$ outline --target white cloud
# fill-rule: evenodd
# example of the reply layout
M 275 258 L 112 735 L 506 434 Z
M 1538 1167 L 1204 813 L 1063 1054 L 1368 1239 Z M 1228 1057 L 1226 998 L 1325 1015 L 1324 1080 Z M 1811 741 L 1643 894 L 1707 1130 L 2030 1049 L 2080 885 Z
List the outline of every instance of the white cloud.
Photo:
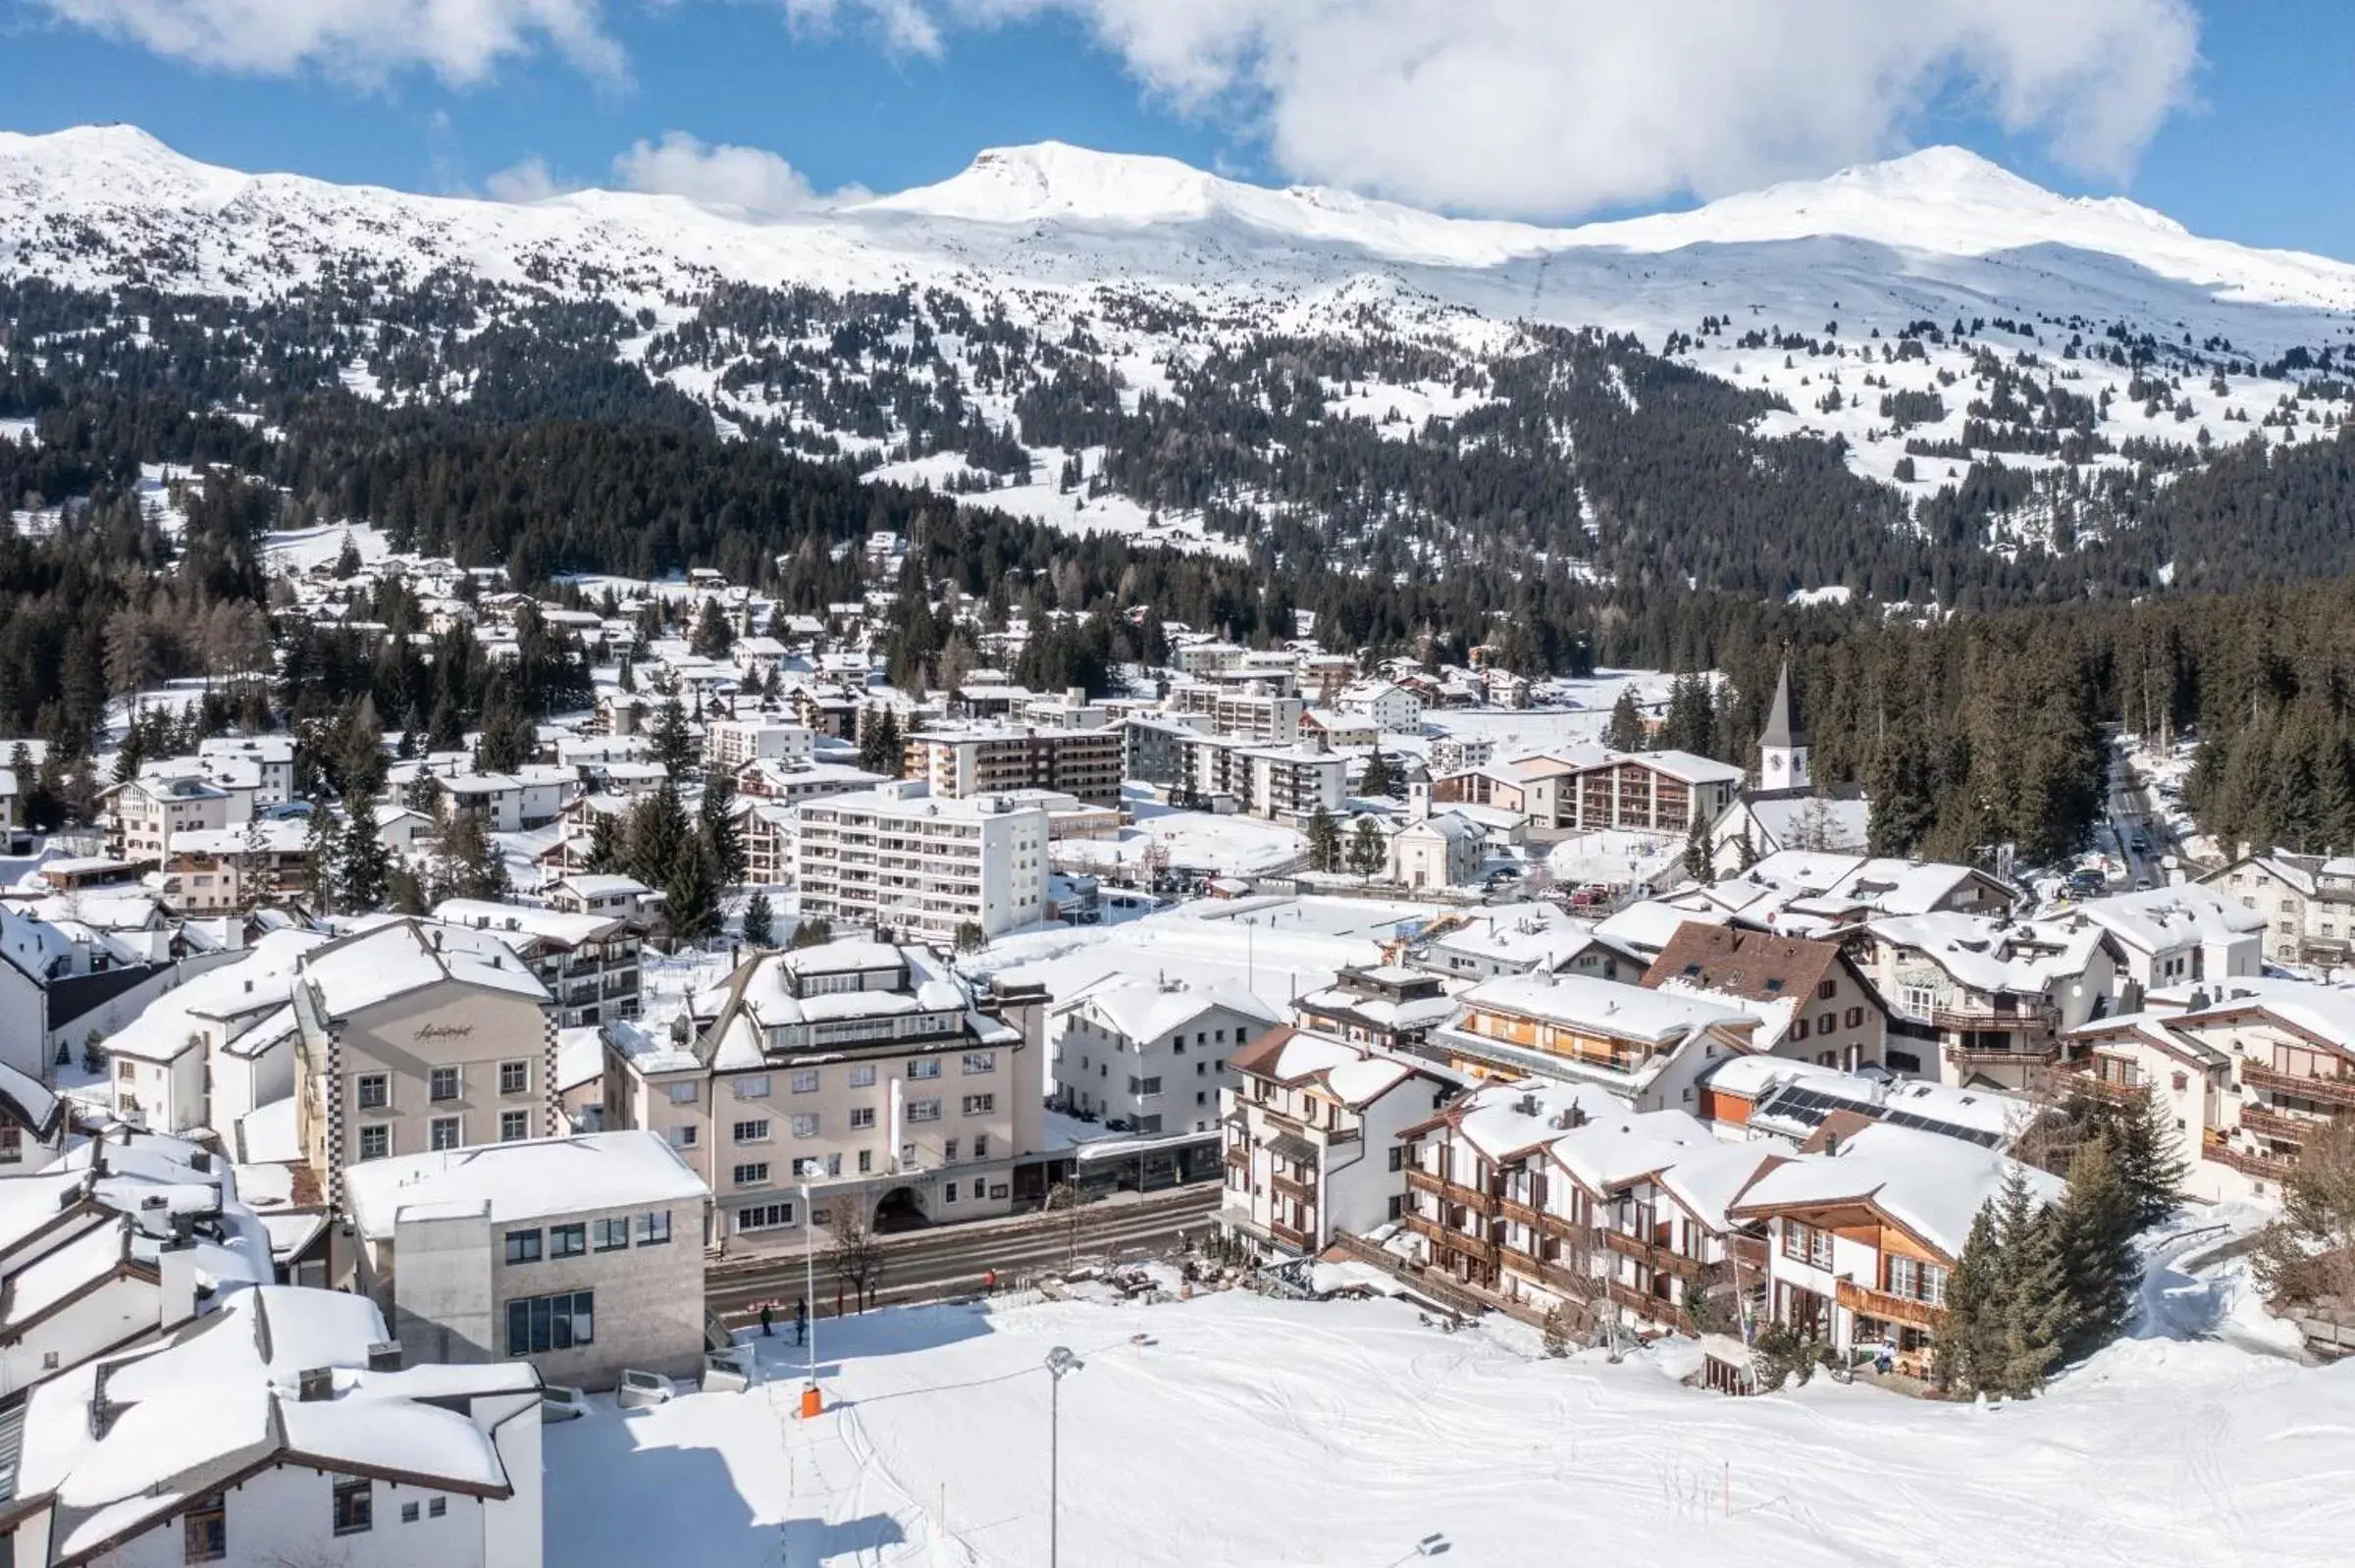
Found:
M 502 59 L 548 46 L 595 76 L 617 80 L 627 73 L 622 51 L 602 30 L 598 0 L 36 0 L 58 18 L 202 67 L 267 75 L 288 75 L 310 67 L 367 82 L 398 70 L 422 66 L 455 84 L 473 84 L 487 78 Z
M 797 33 L 825 34 L 833 30 L 846 11 L 861 13 L 879 26 L 887 43 L 894 51 L 931 56 L 941 53 L 942 40 L 939 26 L 924 0 L 781 0 L 789 20 Z
M 579 187 L 554 178 L 544 158 L 535 155 L 489 176 L 485 183 L 488 193 L 495 200 L 513 203 L 530 203 Z
M 744 146 L 706 143 L 686 131 L 670 131 L 656 143 L 642 139 L 613 159 L 613 173 L 626 188 L 637 191 L 673 194 L 714 204 L 732 205 L 759 214 L 777 214 L 808 208 L 817 203 L 808 180 L 785 159 L 774 152 Z
M 2197 61 L 2198 21 L 2186 0 L 926 0 L 914 23 L 903 17 L 919 0 L 784 0 L 797 20 L 828 24 L 852 6 L 870 12 L 893 37 L 933 38 L 944 22 L 983 26 L 1056 13 L 1077 17 L 1153 92 L 1264 138 L 1272 159 L 1287 173 L 1427 204 L 1499 213 L 1556 215 L 1693 192 L 1704 196 L 1901 151 L 1929 104 L 1961 96 L 2010 133 L 2041 140 L 2061 162 L 2091 177 L 2122 181 L 2159 126 L 2185 102 Z

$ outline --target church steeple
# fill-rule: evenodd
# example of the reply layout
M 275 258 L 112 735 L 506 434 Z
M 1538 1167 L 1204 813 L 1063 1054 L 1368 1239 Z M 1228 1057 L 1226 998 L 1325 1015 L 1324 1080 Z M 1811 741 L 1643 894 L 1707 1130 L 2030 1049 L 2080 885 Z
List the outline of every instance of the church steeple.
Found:
M 1763 790 L 1803 789 L 1810 787 L 1809 753 L 1805 732 L 1800 726 L 1791 692 L 1788 658 L 1784 660 L 1770 704 L 1765 728 L 1759 739 L 1759 784 Z

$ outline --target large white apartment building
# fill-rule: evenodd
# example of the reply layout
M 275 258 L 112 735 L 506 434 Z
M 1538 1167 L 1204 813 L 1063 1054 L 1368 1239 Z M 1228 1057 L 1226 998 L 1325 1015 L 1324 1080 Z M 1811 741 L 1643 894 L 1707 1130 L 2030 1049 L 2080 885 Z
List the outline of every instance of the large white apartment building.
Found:
M 813 732 L 801 724 L 772 719 L 712 719 L 706 724 L 705 750 L 707 760 L 721 767 L 735 769 L 757 759 L 777 759 L 793 765 L 807 764 L 812 758 Z
M 802 914 L 843 923 L 877 925 L 938 941 L 951 941 L 968 923 L 989 936 L 1044 918 L 1047 881 L 1048 815 L 1044 809 L 992 796 L 939 800 L 924 780 L 889 782 L 875 790 L 804 803 L 797 853 Z

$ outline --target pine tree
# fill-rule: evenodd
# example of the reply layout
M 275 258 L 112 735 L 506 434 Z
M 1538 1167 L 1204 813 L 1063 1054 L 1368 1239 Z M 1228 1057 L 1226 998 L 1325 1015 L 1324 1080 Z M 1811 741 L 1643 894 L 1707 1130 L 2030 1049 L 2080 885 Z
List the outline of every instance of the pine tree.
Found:
M 592 874 L 613 874 L 621 871 L 624 863 L 625 848 L 620 821 L 615 814 L 600 811 L 593 813 L 589 847 L 585 857 L 585 870 Z
M 2057 1227 L 2050 1212 L 2038 1207 L 2023 1169 L 2013 1168 L 1996 1202 L 2001 1315 L 1995 1385 L 2008 1395 L 2024 1396 L 2038 1391 L 2050 1367 L 2059 1357 L 2073 1315 L 2067 1276 L 2057 1242 Z
M 357 793 L 347 798 L 344 807 L 346 820 L 339 857 L 340 900 L 351 913 L 363 913 L 380 908 L 388 899 L 391 857 L 378 832 L 373 800 Z
M 430 911 L 425 884 L 407 864 L 395 862 L 390 869 L 387 880 L 387 905 L 395 914 L 406 915 L 424 915 Z
M 685 778 L 694 763 L 697 748 L 685 708 L 674 693 L 666 698 L 658 710 L 653 734 L 652 758 L 663 766 L 674 780 Z
M 758 948 L 766 948 L 773 945 L 773 911 L 765 892 L 756 891 L 746 905 L 741 917 L 741 935 L 746 945 Z
M 1631 686 L 1622 686 L 1614 705 L 1604 738 L 1606 746 L 1615 751 L 1626 753 L 1638 752 L 1644 749 L 1645 734 L 1641 710 Z
M 333 809 L 324 798 L 312 800 L 306 838 L 306 890 L 314 914 L 329 915 L 340 912 L 340 879 L 342 859 L 340 826 Z
M 454 898 L 501 901 L 511 889 L 504 859 L 485 827 L 483 812 L 472 810 L 451 811 L 442 832 L 440 850 L 434 867 L 434 885 L 430 890 L 435 902 Z
M 719 881 L 709 846 L 696 833 L 689 830 L 672 861 L 669 876 L 660 884 L 664 895 L 663 914 L 673 939 L 684 942 L 698 941 L 714 933 L 719 927 Z
M 1708 882 L 1713 876 L 1713 852 L 1709 836 L 1709 827 L 1702 814 L 1697 811 L 1694 816 L 1683 859 L 1684 870 L 1696 882 Z
M 1365 762 L 1360 784 L 1360 793 L 1368 798 L 1387 797 L 1394 794 L 1398 786 L 1394 768 L 1378 744 L 1373 750 Z
M 2151 1084 L 2144 1083 L 2107 1120 L 2114 1141 L 2117 1168 L 2134 1207 L 2138 1227 L 2146 1227 L 2164 1220 L 2180 1205 L 2189 1168 L 2181 1153 L 2181 1139 L 2164 1111 Z
M 903 777 L 905 770 L 905 748 L 896 710 L 886 706 L 871 712 L 860 735 L 860 766 L 866 771 L 890 778 Z
M 509 773 L 530 761 L 538 747 L 537 731 L 531 719 L 518 709 L 501 702 L 487 712 L 475 752 L 475 762 L 478 769 L 487 772 Z
M 1349 853 L 1349 868 L 1369 880 L 1387 867 L 1388 859 L 1387 842 L 1381 829 L 1371 817 L 1360 818 L 1351 838 Z
M 741 885 L 746 871 L 746 856 L 740 827 L 733 810 L 735 796 L 733 780 L 716 768 L 704 790 L 699 805 L 699 830 L 711 855 L 713 871 L 724 885 Z
M 733 645 L 734 633 L 726 615 L 715 598 L 706 597 L 697 627 L 691 643 L 691 651 L 700 657 L 717 659 L 726 656 Z
M 1320 804 L 1305 826 L 1310 863 L 1313 869 L 1323 872 L 1333 872 L 1338 868 L 1341 858 L 1341 836 L 1337 823 L 1331 813 Z
M 2065 1344 L 2069 1355 L 2080 1355 L 2103 1344 L 2121 1328 L 2134 1302 L 2140 1268 L 2131 1240 L 2139 1225 L 2138 1211 L 2107 1138 L 2098 1135 L 2081 1141 L 2070 1160 L 2067 1194 L 2053 1214 L 2052 1226 L 2070 1305 Z
M 626 859 L 629 874 L 652 889 L 666 889 L 695 834 L 675 785 L 667 780 L 633 806 L 626 836 Z
M 1935 1368 L 1940 1384 L 1971 1392 L 1995 1388 L 2000 1363 L 2000 1330 L 2003 1313 L 1998 1237 L 1993 1204 L 1988 1204 L 1975 1217 L 1965 1245 L 1949 1277 L 1944 1297 L 1944 1317 L 1935 1345 Z

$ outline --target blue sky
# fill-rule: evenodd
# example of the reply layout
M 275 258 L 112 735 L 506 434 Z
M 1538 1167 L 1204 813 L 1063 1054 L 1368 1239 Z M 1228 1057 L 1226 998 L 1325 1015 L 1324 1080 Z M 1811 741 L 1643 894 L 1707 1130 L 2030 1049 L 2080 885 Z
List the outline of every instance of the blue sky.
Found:
M 997 0 L 1020 20 L 975 23 L 970 0 L 457 0 L 493 19 L 556 12 L 583 19 L 619 66 L 595 64 L 528 24 L 476 69 L 381 33 L 326 31 L 311 49 L 279 59 L 271 41 L 224 40 L 222 18 L 289 5 L 339 13 L 351 0 L 0 0 L 0 49 L 10 65 L 0 128 L 28 131 L 128 120 L 205 161 L 427 190 L 485 190 L 500 171 L 537 156 L 562 181 L 613 183 L 613 158 L 635 141 L 671 132 L 777 152 L 821 191 L 851 183 L 885 190 L 950 176 L 983 146 L 1053 137 L 1116 150 L 1161 152 L 1264 182 L 1319 177 L 1457 211 L 1567 216 L 1681 205 L 1705 192 L 1934 141 L 1957 140 L 2061 190 L 2127 191 L 2204 234 L 2355 257 L 2345 70 L 2355 55 L 2355 8 L 2310 0 L 2258 0 L 2192 13 L 2188 0 L 2061 0 L 2057 13 L 2104 12 L 2109 36 L 2020 35 L 2017 23 L 1962 24 L 1944 43 L 1882 39 L 1847 55 L 1841 0 L 1760 0 L 1815 15 L 1824 81 L 1780 86 L 1744 70 L 1756 41 L 1729 40 L 1724 61 L 1681 34 L 1656 56 L 1635 23 L 1609 50 L 1564 32 L 1561 64 L 1491 91 L 1478 73 L 1544 53 L 1520 23 L 1478 36 L 1504 0 L 1451 0 L 1431 14 L 1434 37 L 1468 50 L 1473 89 L 1429 84 L 1430 42 L 1365 104 L 1312 62 L 1370 45 L 1344 14 L 1362 0 L 1244 0 L 1296 9 L 1253 31 L 1138 40 L 1137 8 L 1186 0 Z M 2196 55 L 2120 51 L 2170 24 L 2195 29 Z M 910 14 L 938 26 L 913 47 L 889 26 Z M 2069 118 L 2088 99 L 2117 110 L 2090 131 Z M 1546 121 L 1560 99 L 1599 105 L 1575 120 Z M 1621 77 L 1643 87 L 1621 102 L 1595 86 Z M 1644 81 L 1648 58 L 1678 61 L 1661 81 Z M 370 0 L 378 14 L 422 6 L 425 0 Z M 1391 66 L 1377 54 L 1352 66 L 1377 78 Z M 1912 87 L 1885 93 L 1893 59 Z M 2030 64 L 1984 65 L 2007 49 Z M 1394 17 L 1424 0 L 1385 0 Z M 1566 13 L 1606 0 L 1560 0 Z

